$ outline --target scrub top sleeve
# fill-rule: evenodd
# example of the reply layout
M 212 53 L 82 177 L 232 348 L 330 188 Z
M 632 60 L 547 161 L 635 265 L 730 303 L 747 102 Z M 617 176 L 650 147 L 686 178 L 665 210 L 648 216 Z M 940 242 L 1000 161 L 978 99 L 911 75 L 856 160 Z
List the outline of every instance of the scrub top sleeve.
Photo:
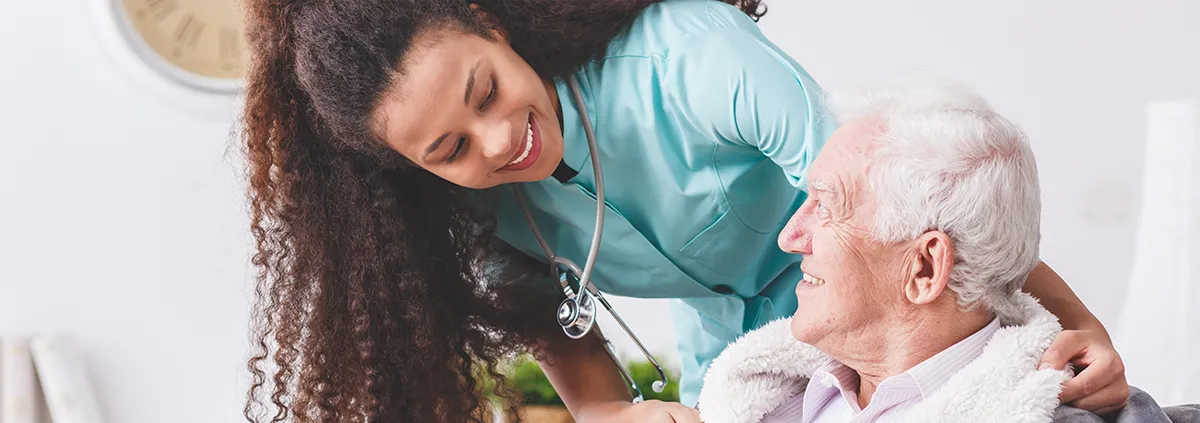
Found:
M 835 126 L 822 105 L 824 93 L 808 73 L 783 52 L 763 39 L 752 29 L 730 27 L 694 35 L 670 50 L 665 60 L 666 72 L 664 83 L 668 106 L 676 109 L 690 125 L 702 133 L 709 134 L 718 142 L 755 148 L 783 169 L 791 184 L 802 189 L 808 188 L 804 175 Z

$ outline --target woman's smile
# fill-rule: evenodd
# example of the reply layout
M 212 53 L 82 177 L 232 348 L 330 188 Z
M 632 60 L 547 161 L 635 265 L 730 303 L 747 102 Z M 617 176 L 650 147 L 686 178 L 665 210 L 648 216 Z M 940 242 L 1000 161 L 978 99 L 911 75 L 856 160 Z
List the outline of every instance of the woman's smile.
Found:
M 527 169 L 533 166 L 536 162 L 540 155 L 541 149 L 541 137 L 537 130 L 534 115 L 530 113 L 524 134 L 520 139 L 516 155 L 501 171 L 518 171 Z

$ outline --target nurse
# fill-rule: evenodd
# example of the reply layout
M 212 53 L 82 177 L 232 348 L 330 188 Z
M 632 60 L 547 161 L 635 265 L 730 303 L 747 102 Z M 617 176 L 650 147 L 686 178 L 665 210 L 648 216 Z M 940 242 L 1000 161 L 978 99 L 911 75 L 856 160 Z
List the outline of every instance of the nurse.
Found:
M 263 394 L 300 421 L 486 421 L 479 380 L 513 351 L 534 352 L 578 421 L 699 421 L 692 407 L 705 369 L 728 342 L 768 321 L 794 312 L 800 257 L 781 252 L 774 240 L 790 215 L 804 200 L 805 172 L 834 127 L 820 105 L 821 88 L 800 65 L 764 37 L 755 24 L 761 5 L 752 0 L 590 1 L 538 0 L 387 0 L 291 1 L 249 0 L 248 19 L 255 63 L 248 82 L 244 134 L 260 279 L 254 327 L 262 350 L 250 362 L 256 380 L 247 409 L 251 419 Z M 604 169 L 606 223 L 593 280 L 601 291 L 626 296 L 671 299 L 682 367 L 681 405 L 650 401 L 634 405 L 614 363 L 598 347 L 594 336 L 574 342 L 556 324 L 553 311 L 562 298 L 512 194 L 516 185 L 524 192 L 536 224 L 555 253 L 584 264 L 597 210 L 592 161 L 600 159 Z M 1094 411 L 1122 406 L 1127 391 L 1121 363 L 1104 329 L 1063 282 L 1043 263 L 1025 286 L 1069 327 L 1044 358 L 1050 366 L 1091 365 L 1064 390 L 1063 400 Z M 599 155 L 589 154 L 582 115 L 595 127 Z M 574 102 L 570 81 L 577 81 L 583 102 Z

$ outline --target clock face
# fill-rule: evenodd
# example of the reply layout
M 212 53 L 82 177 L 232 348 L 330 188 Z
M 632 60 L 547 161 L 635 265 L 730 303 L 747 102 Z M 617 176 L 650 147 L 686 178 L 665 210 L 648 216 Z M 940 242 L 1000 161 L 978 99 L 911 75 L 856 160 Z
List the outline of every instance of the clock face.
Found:
M 240 80 L 244 75 L 247 65 L 247 53 L 244 47 L 244 27 L 240 0 L 119 0 L 119 12 L 126 17 L 134 33 L 155 54 L 178 69 L 194 76 L 230 81 Z

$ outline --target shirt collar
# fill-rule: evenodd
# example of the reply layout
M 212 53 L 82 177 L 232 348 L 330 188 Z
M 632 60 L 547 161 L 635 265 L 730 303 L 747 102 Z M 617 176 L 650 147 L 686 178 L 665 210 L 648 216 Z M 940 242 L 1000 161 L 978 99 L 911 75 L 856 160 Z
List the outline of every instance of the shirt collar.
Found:
M 856 394 L 859 383 L 859 377 L 856 371 L 831 358 L 825 361 L 812 375 L 808 382 L 804 392 L 800 399 L 802 403 L 803 416 L 802 423 L 811 423 L 819 414 L 815 410 L 821 410 L 831 401 L 846 401 L 854 405 L 853 409 L 857 410 Z
M 926 398 L 943 386 L 950 378 L 954 374 L 979 356 L 1000 326 L 999 318 L 994 318 L 989 324 L 965 339 L 940 352 L 910 369 L 905 373 L 911 376 L 920 390 L 922 397 Z
M 1000 325 L 999 318 L 994 318 L 990 323 L 967 338 L 923 361 L 904 373 L 887 378 L 879 386 L 880 391 L 889 392 L 904 391 L 915 388 L 922 398 L 927 398 L 946 383 L 955 373 L 979 356 Z M 823 363 L 813 374 L 807 386 L 804 396 L 805 407 L 829 400 L 829 396 L 853 396 L 859 386 L 859 377 L 856 371 L 831 358 Z

